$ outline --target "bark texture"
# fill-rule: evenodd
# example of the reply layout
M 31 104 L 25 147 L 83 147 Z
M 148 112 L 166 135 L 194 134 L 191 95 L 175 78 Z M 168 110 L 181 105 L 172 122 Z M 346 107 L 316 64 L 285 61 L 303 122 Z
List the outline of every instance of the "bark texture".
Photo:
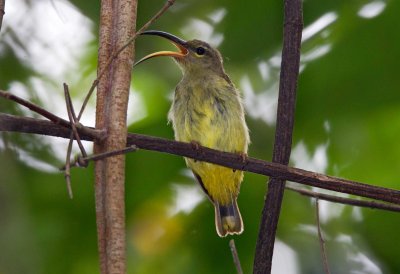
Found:
M 101 142 L 95 142 L 94 153 L 101 153 L 121 149 L 126 146 L 127 130 L 126 120 L 134 52 L 134 44 L 132 43 L 119 54 L 110 66 L 106 67 L 109 58 L 133 36 L 136 26 L 136 19 L 137 1 L 119 0 L 102 0 L 101 4 L 98 65 L 98 75 L 106 68 L 106 72 L 100 80 L 97 91 L 96 122 L 96 129 L 106 130 L 106 138 Z M 125 252 L 126 248 L 125 237 L 125 155 L 118 155 L 96 162 L 95 171 L 95 187 L 98 240 L 101 273 L 126 273 Z
M 294 125 L 296 98 L 297 79 L 299 73 L 300 51 L 301 39 L 303 22 L 302 17 L 302 0 L 284 0 L 284 28 L 282 57 L 280 79 L 277 120 L 275 138 L 273 157 L 273 162 L 288 165 L 290 156 L 292 143 L 292 136 Z M 265 273 L 271 273 L 273 253 L 276 233 L 285 186 L 285 180 L 277 177 L 272 177 L 269 181 L 266 198 L 263 209 L 256 248 L 254 263 L 254 273 L 258 274 Z

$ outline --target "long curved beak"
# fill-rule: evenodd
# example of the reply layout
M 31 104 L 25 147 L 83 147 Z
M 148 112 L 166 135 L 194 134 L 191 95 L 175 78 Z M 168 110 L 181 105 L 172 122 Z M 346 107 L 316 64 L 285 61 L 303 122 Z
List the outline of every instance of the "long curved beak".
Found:
M 181 58 L 187 55 L 188 54 L 188 50 L 186 47 L 186 41 L 178 37 L 166 32 L 153 30 L 149 30 L 151 31 L 146 31 L 140 34 L 143 35 L 155 35 L 163 37 L 167 39 L 175 45 L 179 51 L 180 52 L 166 51 L 161 51 L 150 54 L 144 57 L 140 60 L 134 64 L 134 66 L 138 65 L 144 61 L 154 57 L 163 56 L 168 56 L 172 57 Z

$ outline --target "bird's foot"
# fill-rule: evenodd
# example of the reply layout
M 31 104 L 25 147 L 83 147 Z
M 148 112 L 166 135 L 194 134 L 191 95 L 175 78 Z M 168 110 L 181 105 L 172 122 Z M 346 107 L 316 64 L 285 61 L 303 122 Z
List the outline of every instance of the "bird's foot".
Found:
M 247 163 L 248 157 L 247 153 L 242 152 L 238 154 L 240 155 L 240 156 L 243 164 L 246 165 Z
M 248 158 L 248 157 L 247 153 L 241 152 L 239 153 L 238 154 L 241 160 L 243 165 L 242 165 L 241 169 L 244 169 L 247 164 Z M 237 171 L 235 170 L 237 169 L 233 169 L 233 172 Z
M 191 146 L 192 144 L 192 149 L 196 150 L 200 150 L 201 146 L 201 144 L 199 142 L 195 141 L 191 140 L 193 141 L 190 141 Z
M 192 147 L 192 149 L 197 151 L 197 152 L 201 151 L 201 144 L 198 142 L 193 140 L 191 141 L 190 142 L 190 143 Z M 198 162 L 196 161 L 198 160 L 194 159 L 193 158 L 194 162 Z

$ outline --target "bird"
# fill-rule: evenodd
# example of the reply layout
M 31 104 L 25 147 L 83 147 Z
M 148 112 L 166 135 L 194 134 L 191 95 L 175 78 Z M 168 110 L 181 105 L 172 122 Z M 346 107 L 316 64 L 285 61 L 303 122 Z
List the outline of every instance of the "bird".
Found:
M 222 57 L 219 51 L 203 41 L 197 39 L 186 41 L 167 32 L 155 30 L 148 30 L 140 35 L 153 35 L 165 38 L 174 44 L 179 51 L 161 51 L 150 54 L 142 58 L 135 65 L 154 57 L 169 56 L 173 58 L 182 70 L 182 80 L 176 85 L 173 101 L 168 116 L 173 128 L 176 141 L 192 143 L 197 150 L 202 146 L 222 151 L 240 154 L 245 159 L 250 141 L 248 128 L 245 119 L 245 114 L 241 96 L 238 90 L 225 72 Z M 233 169 L 189 158 L 185 158 L 186 165 L 190 168 L 201 187 L 215 208 L 215 223 L 217 234 L 221 237 L 242 233 L 244 228 L 241 214 L 237 202 L 241 183 L 243 179 L 243 171 Z

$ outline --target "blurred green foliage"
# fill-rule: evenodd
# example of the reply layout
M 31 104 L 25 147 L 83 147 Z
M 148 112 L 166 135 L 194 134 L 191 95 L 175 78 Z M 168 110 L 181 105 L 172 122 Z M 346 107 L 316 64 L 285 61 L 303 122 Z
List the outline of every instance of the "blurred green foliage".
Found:
M 305 29 L 324 17 L 326 25 L 305 40 L 302 47 L 302 68 L 299 81 L 293 151 L 304 151 L 291 162 L 297 166 L 315 169 L 324 173 L 392 188 L 398 188 L 400 164 L 400 99 L 398 69 L 400 38 L 398 15 L 399 1 L 311 1 L 304 1 Z M 63 174 L 55 171 L 62 163 L 68 141 L 53 142 L 53 138 L 0 132 L 0 273 L 98 273 L 98 267 L 93 184 L 93 165 L 86 169 L 74 169 L 72 173 L 74 200 L 68 199 Z M 128 249 L 127 260 L 129 273 L 235 273 L 227 239 L 218 238 L 215 231 L 212 205 L 205 199 L 189 212 L 170 213 L 177 199 L 177 189 L 194 186 L 194 179 L 188 176 L 182 158 L 154 152 L 139 151 L 127 156 L 126 181 L 126 200 Z M 275 125 L 253 114 L 255 109 L 263 110 L 263 96 L 276 99 L 282 32 L 283 1 L 202 1 L 180 0 L 150 28 L 171 32 L 186 39 L 210 37 L 216 42 L 225 59 L 225 66 L 238 88 L 244 90 L 245 79 L 251 82 L 251 94 L 244 92 L 252 143 L 249 155 L 267 160 L 271 159 Z M 332 273 L 399 273 L 398 248 L 400 223 L 396 214 L 377 210 L 361 209 L 321 202 L 322 228 L 325 233 L 329 262 Z M 90 31 L 93 35 L 83 48 L 78 48 L 68 57 L 80 65 L 77 71 L 69 71 L 58 78 L 52 78 L 31 64 L 29 50 L 31 36 L 14 38 L 20 26 L 8 24 L 7 9 L 12 5 L 33 7 L 37 1 L 8 1 L 0 37 L 0 89 L 18 93 L 48 108 L 64 109 L 64 105 L 52 106 L 37 91 L 37 79 L 59 87 L 67 79 L 78 105 L 94 77 L 96 65 L 99 1 L 70 1 L 78 12 L 91 20 Z M 134 69 L 130 112 L 142 114 L 133 118 L 129 131 L 173 139 L 173 132 L 166 118 L 173 89 L 180 78 L 180 71 L 172 61 L 166 58 L 157 58 Z M 276 251 L 275 273 L 323 273 L 316 228 L 314 203 L 309 199 L 289 192 L 285 194 L 277 239 L 286 246 Z M 260 216 L 265 192 L 267 177 L 247 173 L 240 194 L 239 203 L 245 224 L 245 233 L 235 238 L 244 273 L 251 273 Z M 135 45 L 137 58 L 154 51 L 170 49 L 168 42 L 154 37 L 140 37 Z M 164 1 L 139 1 L 138 26 L 142 25 L 163 5 Z M 54 8 L 55 20 L 60 20 L 67 28 L 74 22 L 64 11 L 66 1 L 38 1 Z M 0 98 L 0 111 L 13 114 L 30 115 L 27 111 Z M 46 91 L 48 96 L 63 96 L 59 88 Z M 294 266 L 294 271 L 285 270 L 285 264 Z M 40 14 L 25 13 L 30 16 L 40 18 Z M 261 70 L 262 63 L 266 64 L 267 72 Z M 62 60 L 53 67 L 64 66 Z

